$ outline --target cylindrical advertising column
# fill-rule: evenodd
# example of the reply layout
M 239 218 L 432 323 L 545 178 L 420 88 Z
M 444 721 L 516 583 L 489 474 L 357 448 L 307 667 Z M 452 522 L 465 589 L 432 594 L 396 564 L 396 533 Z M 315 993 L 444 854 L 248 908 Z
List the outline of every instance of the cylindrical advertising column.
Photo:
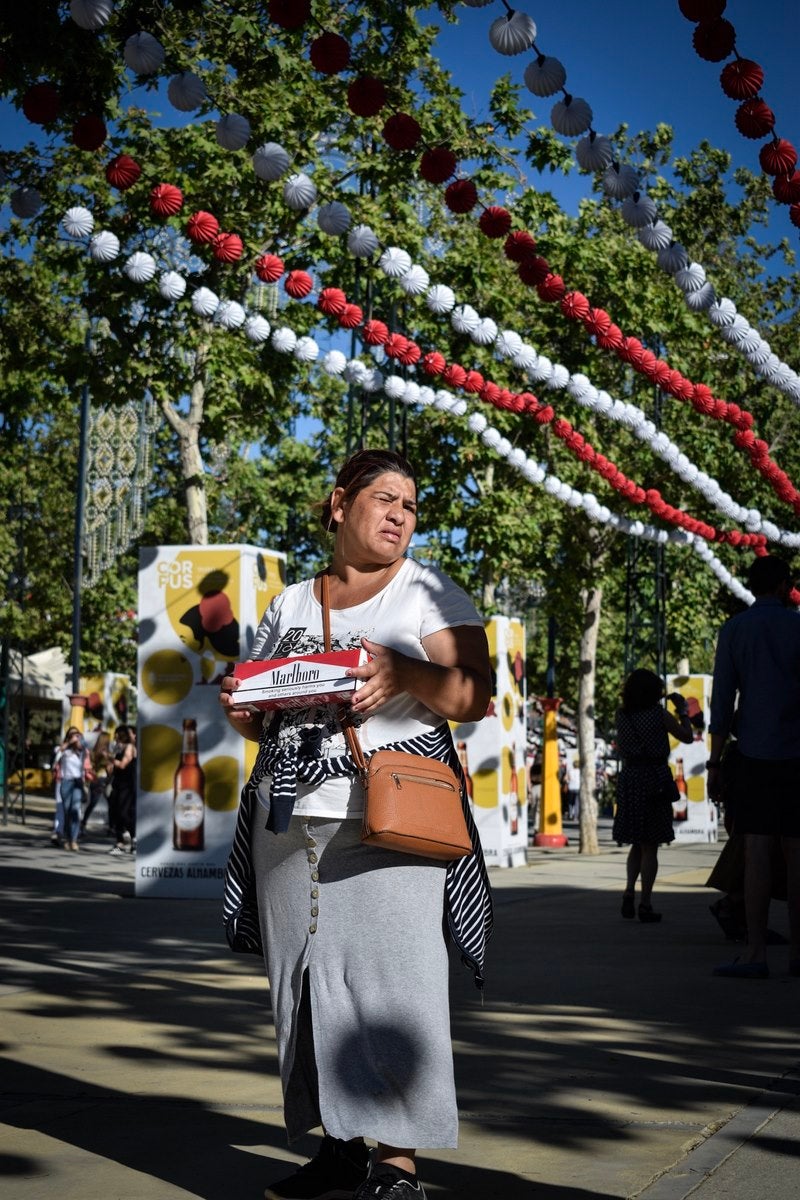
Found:
M 138 779 L 136 893 L 145 896 L 219 896 L 241 789 L 253 762 L 256 746 L 233 731 L 218 704 L 219 682 L 235 663 L 247 658 L 258 623 L 268 603 L 284 586 L 284 556 L 249 546 L 229 545 L 212 547 L 166 546 L 141 551 L 139 587 Z
M 693 741 L 689 744 L 679 742 L 670 735 L 670 763 L 677 787 L 678 798 L 673 802 L 673 825 L 676 841 L 687 843 L 696 842 L 716 842 L 718 834 L 718 823 L 716 807 L 707 795 L 707 776 L 705 764 L 709 754 L 709 736 L 706 730 L 710 701 L 712 678 L 707 675 L 676 675 L 668 677 L 667 692 L 679 692 L 687 702 L 689 719 L 693 729 Z

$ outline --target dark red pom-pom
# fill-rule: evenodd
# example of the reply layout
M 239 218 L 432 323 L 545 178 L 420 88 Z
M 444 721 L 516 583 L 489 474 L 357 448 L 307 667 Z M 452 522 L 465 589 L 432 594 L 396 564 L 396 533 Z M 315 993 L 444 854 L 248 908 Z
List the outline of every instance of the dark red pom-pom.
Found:
M 291 297 L 296 299 L 303 298 L 311 292 L 313 286 L 313 282 L 310 276 L 305 272 L 301 270 L 292 270 L 286 277 L 284 285 L 286 291 Z
M 128 155 L 120 154 L 107 165 L 105 173 L 107 181 L 118 190 L 126 190 L 135 184 L 141 175 L 141 168 L 137 162 Z
M 722 89 L 726 95 L 735 100 L 744 100 L 751 99 L 758 95 L 764 81 L 764 71 L 755 61 L 737 57 L 723 68 L 720 78 Z
M 714 20 L 720 17 L 725 10 L 727 0 L 679 0 L 679 7 L 682 14 L 690 21 L 695 23 Z
M 387 96 L 385 85 L 381 80 L 371 76 L 359 76 L 348 85 L 347 98 L 349 108 L 356 116 L 369 117 L 377 115 L 385 105 Z
M 545 279 L 536 285 L 536 289 L 539 296 L 543 301 L 550 302 L 560 301 L 565 294 L 566 288 L 563 280 L 561 276 L 557 274 L 549 274 Z
M 773 131 L 775 120 L 774 113 L 762 99 L 757 98 L 746 101 L 740 105 L 735 115 L 735 124 L 743 136 L 752 139 L 758 139 L 769 135 Z
M 421 136 L 421 127 L 414 117 L 405 113 L 396 113 L 387 119 L 382 130 L 383 136 L 389 146 L 393 149 L 399 151 L 405 151 L 413 149 L 417 144 Z
M 560 303 L 560 307 L 564 316 L 572 320 L 583 320 L 589 313 L 591 306 L 587 298 L 579 292 L 570 292 L 563 297 Z
M 214 239 L 212 244 L 214 257 L 220 262 L 233 262 L 241 258 L 243 251 L 243 245 L 241 237 L 234 233 L 219 232 Z
M 311 14 L 311 0 L 269 0 L 269 17 L 271 21 L 285 29 L 298 29 L 307 21 Z
M 612 323 L 611 317 L 605 310 L 598 308 L 591 308 L 583 320 L 586 328 L 591 335 L 604 334 L 609 330 Z
M 477 203 L 478 196 L 476 186 L 471 179 L 459 179 L 447 186 L 445 193 L 445 203 L 450 210 L 456 213 L 468 213 Z
M 321 73 L 328 75 L 337 74 L 346 68 L 350 59 L 350 46 L 346 39 L 337 34 L 330 32 L 325 32 L 312 42 L 309 51 L 309 56 L 314 67 Z
M 440 184 L 452 177 L 457 165 L 456 155 L 448 148 L 444 146 L 438 146 L 429 149 L 424 152 L 420 160 L 419 170 L 422 178 L 433 184 Z
M 736 40 L 736 34 L 734 26 L 726 20 L 722 19 L 698 23 L 693 36 L 693 43 L 696 53 L 705 61 L 718 62 L 728 57 L 734 49 Z
M 22 111 L 26 118 L 33 123 L 43 125 L 52 122 L 58 115 L 61 103 L 58 91 L 51 83 L 43 82 L 34 85 L 24 94 L 22 101 Z
M 549 263 L 544 257 L 533 255 L 518 263 L 517 272 L 520 280 L 528 286 L 535 286 L 543 282 L 551 272 Z
M 790 205 L 800 202 L 800 172 L 794 171 L 791 175 L 777 176 L 773 181 L 773 193 L 779 203 Z
M 72 130 L 72 141 L 80 149 L 86 151 L 95 151 L 103 145 L 107 136 L 107 129 L 103 119 L 95 115 L 87 115 L 78 119 L 74 124 Z
M 282 259 L 278 256 L 264 252 L 255 262 L 254 269 L 257 276 L 264 282 L 271 283 L 275 282 L 281 277 L 284 272 L 284 264 Z
M 510 233 L 504 244 L 504 253 L 509 260 L 519 263 L 534 254 L 537 242 L 528 231 L 522 230 Z
M 187 235 L 191 241 L 201 244 L 212 242 L 219 231 L 219 222 L 212 214 L 201 210 L 192 215 L 189 219 L 186 227 Z
M 762 147 L 759 154 L 759 161 L 764 172 L 770 175 L 789 175 L 797 165 L 798 153 L 792 143 L 785 139 L 777 138 Z
M 479 227 L 484 235 L 490 238 L 497 238 L 504 237 L 510 229 L 512 217 L 508 210 L 500 206 L 490 206 L 484 210 L 479 219 Z
M 183 203 L 183 195 L 180 189 L 170 183 L 160 183 L 152 188 L 150 194 L 150 208 L 156 215 L 164 217 L 174 215 L 181 210 Z

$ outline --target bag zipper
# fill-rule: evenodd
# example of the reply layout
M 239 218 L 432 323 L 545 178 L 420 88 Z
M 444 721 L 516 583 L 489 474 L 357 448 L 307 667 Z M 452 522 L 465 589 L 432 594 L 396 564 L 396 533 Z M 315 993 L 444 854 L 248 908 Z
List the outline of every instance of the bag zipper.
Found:
M 444 788 L 453 792 L 456 790 L 449 781 L 423 776 L 414 775 L 404 772 L 396 772 L 392 771 L 390 776 L 398 789 L 402 787 L 401 780 L 409 781 L 434 787 Z

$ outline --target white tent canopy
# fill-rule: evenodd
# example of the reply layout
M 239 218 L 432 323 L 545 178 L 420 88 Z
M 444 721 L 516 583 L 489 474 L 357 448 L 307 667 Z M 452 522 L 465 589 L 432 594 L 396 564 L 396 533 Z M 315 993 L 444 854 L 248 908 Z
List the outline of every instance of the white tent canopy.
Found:
M 60 647 L 54 647 L 25 657 L 18 651 L 11 649 L 9 656 L 9 692 L 10 698 L 21 694 L 25 701 L 43 701 L 62 704 L 68 687 L 69 669 L 63 652 Z

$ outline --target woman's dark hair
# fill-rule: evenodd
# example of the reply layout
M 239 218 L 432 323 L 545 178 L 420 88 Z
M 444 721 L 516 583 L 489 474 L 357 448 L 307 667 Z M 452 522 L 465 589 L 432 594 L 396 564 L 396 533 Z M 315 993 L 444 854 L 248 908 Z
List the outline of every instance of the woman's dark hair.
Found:
M 116 727 L 115 734 L 115 740 L 126 742 L 132 741 L 132 730 L 130 726 L 126 724 L 121 724 Z
M 349 501 L 381 475 L 388 472 L 398 473 L 415 482 L 416 480 L 414 469 L 405 457 L 395 451 L 387 449 L 363 449 L 352 455 L 344 464 L 337 475 L 334 488 L 343 488 L 342 502 Z M 332 517 L 331 495 L 322 503 L 320 521 L 326 532 L 331 532 L 334 524 Z
M 662 679 L 655 673 L 647 669 L 639 668 L 631 672 L 625 681 L 622 692 L 622 709 L 628 714 L 644 710 L 659 703 L 663 696 L 665 691 Z

